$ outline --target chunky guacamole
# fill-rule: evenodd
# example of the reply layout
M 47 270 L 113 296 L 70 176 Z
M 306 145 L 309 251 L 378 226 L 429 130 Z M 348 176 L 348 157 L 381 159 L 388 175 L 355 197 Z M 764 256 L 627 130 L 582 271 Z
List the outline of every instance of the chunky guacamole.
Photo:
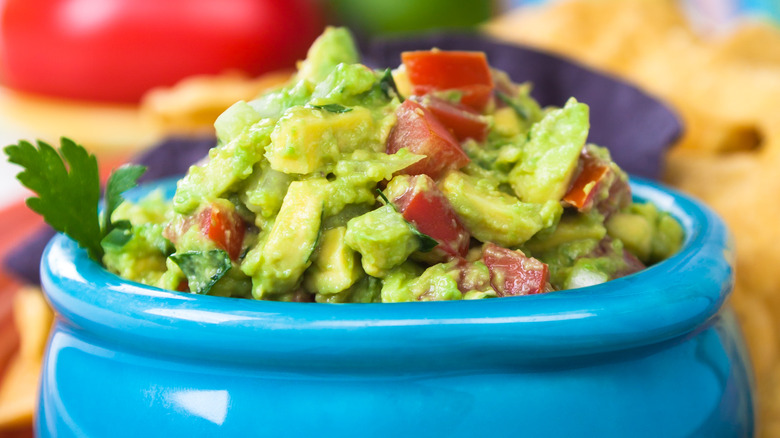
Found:
M 627 176 L 611 159 L 607 149 L 588 143 L 589 107 L 572 98 L 562 107 L 542 108 L 530 95 L 530 84 L 514 84 L 503 72 L 490 68 L 484 53 L 432 51 L 405 52 L 397 70 L 375 70 L 360 64 L 355 44 L 346 29 L 330 28 L 316 41 L 289 84 L 250 101 L 236 103 L 214 121 L 218 143 L 204 163 L 192 167 L 179 182 L 172 202 L 156 193 L 136 203 L 125 202 L 114 211 L 111 220 L 127 224 L 126 237 L 117 242 L 103 241 L 105 267 L 125 278 L 164 288 L 206 294 L 270 300 L 332 302 L 388 302 L 472 299 L 543 293 L 597 284 L 636 272 L 675 253 L 683 241 L 683 231 L 673 217 L 652 205 L 633 203 Z

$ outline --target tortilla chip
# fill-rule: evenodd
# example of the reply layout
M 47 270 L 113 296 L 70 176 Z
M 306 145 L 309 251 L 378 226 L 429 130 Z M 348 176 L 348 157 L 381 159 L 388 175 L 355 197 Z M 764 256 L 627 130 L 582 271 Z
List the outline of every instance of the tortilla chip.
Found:
M 291 77 L 292 71 L 276 71 L 257 77 L 248 77 L 238 73 L 215 76 L 195 76 L 186 78 L 170 88 L 159 88 L 149 91 L 143 98 L 140 109 L 142 117 L 147 120 L 160 132 L 166 135 L 175 134 L 194 134 L 213 133 L 213 124 L 215 119 L 230 106 L 237 101 L 255 99 L 262 91 L 282 85 Z
M 9 365 L 0 387 L 0 430 L 16 428 L 31 423 L 37 398 L 37 391 L 45 347 L 53 320 L 53 313 L 46 302 L 41 291 L 36 288 L 21 289 L 14 298 L 14 318 L 20 338 L 19 350 Z
M 780 170 L 780 28 L 765 23 L 748 21 L 737 24 L 730 33 L 715 35 L 697 35 L 675 2 L 670 0 L 576 0 L 535 8 L 521 9 L 487 26 L 488 33 L 503 39 L 532 45 L 570 56 L 595 68 L 602 69 L 635 82 L 649 92 L 672 104 L 685 122 L 685 134 L 667 156 L 665 180 L 710 204 L 726 221 L 735 237 L 737 276 L 732 302 L 741 321 L 756 372 L 761 436 L 780 436 L 780 272 L 780 227 L 777 222 L 780 215 Z

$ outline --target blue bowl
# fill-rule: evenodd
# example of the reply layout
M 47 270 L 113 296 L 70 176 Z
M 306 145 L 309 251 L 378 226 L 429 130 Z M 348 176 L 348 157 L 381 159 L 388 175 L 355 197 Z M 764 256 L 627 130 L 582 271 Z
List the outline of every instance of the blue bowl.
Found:
M 41 437 L 236 436 L 465 436 L 721 437 L 752 436 L 754 428 L 754 405 L 749 361 L 738 325 L 726 301 L 733 287 L 733 249 L 723 222 L 703 204 L 650 182 L 636 179 L 631 182 L 637 200 L 653 202 L 676 217 L 687 231 L 684 247 L 678 254 L 641 272 L 597 286 L 541 295 L 472 301 L 386 304 L 333 304 L 264 302 L 166 291 L 126 281 L 104 270 L 65 236 L 57 236 L 47 247 L 42 264 L 42 281 L 47 296 L 58 315 L 45 358 L 36 427 Z M 170 179 L 159 185 L 170 195 L 175 185 Z M 131 196 L 139 197 L 158 185 L 138 188 Z

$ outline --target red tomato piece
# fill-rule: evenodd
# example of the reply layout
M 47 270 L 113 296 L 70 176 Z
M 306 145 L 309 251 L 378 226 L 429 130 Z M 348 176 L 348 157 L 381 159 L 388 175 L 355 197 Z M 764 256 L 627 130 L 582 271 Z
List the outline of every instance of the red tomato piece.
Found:
M 466 105 L 454 103 L 448 101 L 437 97 L 428 96 L 421 103 L 434 114 L 438 120 L 442 122 L 455 136 L 460 141 L 470 138 L 482 143 L 486 139 L 488 132 L 488 124 L 476 111 Z
M 404 170 L 406 174 L 426 174 L 436 180 L 451 169 L 458 169 L 468 164 L 470 160 L 460 146 L 457 140 L 433 114 L 415 101 L 407 99 L 396 111 L 397 122 L 388 136 L 386 151 L 391 155 L 404 147 L 413 153 L 423 155 L 427 157 Z
M 189 290 L 188 280 L 184 279 L 180 281 L 176 288 L 177 291 L 184 292 L 188 292 Z
M 225 250 L 232 260 L 237 260 L 241 252 L 246 227 L 241 217 L 233 210 L 212 204 L 201 211 L 198 216 L 198 222 L 200 226 L 201 233 L 210 239 L 221 249 Z
M 614 278 L 618 278 L 629 275 L 636 272 L 641 271 L 647 267 L 635 256 L 625 249 L 623 249 L 623 259 L 625 263 L 625 268 L 619 270 L 615 273 Z
M 625 180 L 620 177 L 613 168 L 610 162 L 595 155 L 586 144 L 580 156 L 579 170 L 575 177 L 568 191 L 564 196 L 562 200 L 582 212 L 587 212 L 594 208 L 606 216 L 630 204 L 631 200 L 631 192 L 630 187 Z M 609 194 L 603 199 L 596 199 L 596 194 L 605 189 L 606 186 Z
M 534 258 L 526 257 L 521 251 L 515 251 L 490 243 L 486 243 L 483 248 L 483 260 L 490 272 L 491 284 L 499 297 L 507 296 L 536 294 L 546 292 L 549 274 L 547 265 Z
M 486 106 L 492 96 L 494 86 L 492 76 L 485 54 L 481 52 L 449 51 L 429 50 L 431 51 L 415 51 L 402 53 L 402 62 L 406 69 L 408 77 L 416 95 L 424 95 L 434 91 L 456 90 L 462 92 L 461 103 L 480 111 Z
M 470 235 L 457 216 L 454 210 L 446 198 L 436 186 L 433 180 L 428 175 L 416 175 L 411 178 L 411 184 L 403 194 L 391 201 L 408 222 L 412 223 L 419 231 L 430 236 L 440 244 L 436 249 L 440 249 L 449 257 L 465 256 L 469 249 Z
M 306 0 L 6 0 L 0 2 L 0 73 L 4 85 L 23 91 L 74 99 L 117 102 L 136 102 L 152 87 L 172 85 L 187 76 L 198 74 L 219 74 L 231 70 L 239 70 L 253 76 L 283 68 L 294 68 L 295 62 L 304 57 L 308 48 L 323 28 L 322 14 L 317 1 Z
M 609 165 L 585 157 L 591 157 L 588 155 L 581 156 L 582 165 L 582 169 L 576 177 L 569 190 L 563 198 L 563 201 L 567 202 L 581 211 L 587 211 L 592 207 L 595 195 L 598 191 L 599 186 L 611 171 Z

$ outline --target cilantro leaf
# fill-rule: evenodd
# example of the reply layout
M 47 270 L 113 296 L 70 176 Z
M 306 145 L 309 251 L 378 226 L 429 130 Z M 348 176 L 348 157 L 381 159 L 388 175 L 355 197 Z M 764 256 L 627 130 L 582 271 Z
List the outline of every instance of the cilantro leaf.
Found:
M 395 95 L 402 103 L 404 100 L 399 91 L 392 75 L 391 69 L 387 68 L 384 72 L 379 82 L 379 86 L 382 91 L 388 99 L 392 99 Z
M 86 250 L 91 258 L 100 262 L 104 253 L 101 242 L 116 246 L 124 245 L 132 236 L 132 225 L 126 221 L 111 223 L 110 215 L 123 200 L 122 193 L 136 185 L 139 177 L 147 169 L 143 166 L 133 165 L 123 166 L 113 171 L 107 183 L 102 226 L 98 213 L 98 205 L 100 198 L 100 184 L 97 159 L 82 146 L 63 136 L 60 141 L 59 151 L 44 141 L 37 141 L 37 146 L 25 141 L 3 148 L 10 162 L 21 166 L 24 170 L 16 176 L 20 182 L 39 196 L 26 199 L 27 205 L 57 231 L 66 234 Z
M 437 240 L 430 236 L 418 230 L 416 226 L 411 223 L 407 221 L 412 231 L 418 238 L 420 245 L 419 252 L 429 252 L 433 250 L 439 244 Z
M 10 162 L 21 166 L 24 170 L 18 174 L 17 179 L 26 187 L 39 196 L 26 199 L 27 205 L 57 231 L 67 234 L 86 250 L 94 260 L 101 260 L 103 253 L 100 243 L 103 237 L 98 217 L 98 203 L 100 196 L 100 189 L 97 159 L 85 149 L 71 140 L 62 137 L 59 152 L 44 141 L 37 141 L 37 147 L 26 141 L 21 141 L 16 145 L 7 146 L 4 150 Z
M 524 107 L 514 100 L 509 96 L 503 92 L 497 91 L 496 96 L 508 106 L 512 108 L 519 117 L 526 121 L 530 119 L 528 112 Z
M 397 211 L 397 209 L 395 205 L 391 203 L 381 189 L 377 188 L 376 191 L 380 197 L 384 202 L 387 205 L 391 205 L 392 208 Z
M 133 236 L 132 229 L 132 224 L 126 220 L 118 221 L 113 224 L 114 228 L 110 231 L 106 233 L 101 242 L 101 246 L 105 248 L 110 247 L 121 248 L 131 240 Z
M 217 249 L 218 250 L 200 251 L 189 251 L 182 253 L 170 255 L 170 259 L 177 264 L 187 278 L 188 284 L 191 292 L 199 294 L 207 294 L 210 290 L 227 272 L 232 267 L 232 263 L 226 251 Z
M 146 170 L 146 166 L 136 165 L 123 165 L 112 172 L 107 182 L 104 197 L 103 224 L 103 236 L 110 234 L 116 226 L 111 220 L 111 216 L 114 211 L 124 200 L 122 193 L 136 186 L 139 178 Z
M 342 105 L 333 103 L 334 104 L 316 105 L 308 105 L 313 108 L 325 110 L 329 112 L 336 113 L 345 113 L 353 110 L 352 108 L 346 107 Z

